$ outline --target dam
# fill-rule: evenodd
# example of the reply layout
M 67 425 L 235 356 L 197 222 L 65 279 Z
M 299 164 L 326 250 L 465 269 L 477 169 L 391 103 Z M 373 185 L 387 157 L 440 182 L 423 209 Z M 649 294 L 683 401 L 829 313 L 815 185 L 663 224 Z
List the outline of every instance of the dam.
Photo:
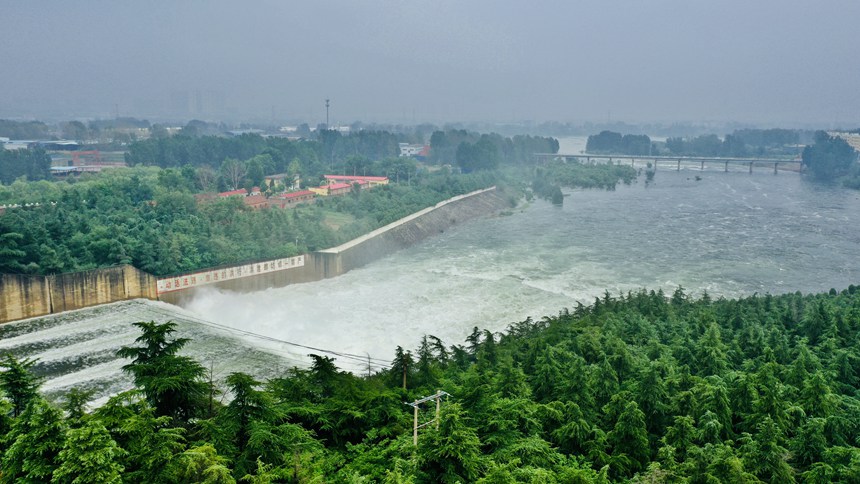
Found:
M 246 294 L 274 287 L 306 283 L 336 277 L 472 219 L 493 214 L 511 205 L 493 186 L 446 200 L 335 248 L 288 258 L 204 270 L 157 279 L 130 266 L 123 266 L 55 276 L 0 275 L 0 321 L 20 320 L 0 325 L 0 352 L 38 360 L 33 372 L 44 380 L 43 390 L 48 395 L 58 395 L 76 386 L 83 386 L 93 392 L 97 402 L 131 386 L 131 379 L 120 371 L 125 362 L 114 355 L 119 347 L 132 344 L 137 335 L 132 321 L 176 322 L 179 335 L 193 340 L 187 349 L 189 354 L 210 369 L 212 379 L 221 380 L 233 371 L 243 371 L 264 379 L 278 375 L 294 366 L 304 366 L 309 352 L 338 357 L 340 366 L 355 371 L 375 371 L 387 365 L 387 360 L 312 347 L 243 330 L 203 319 L 181 307 L 197 299 L 200 292 L 215 291 Z
M 215 285 L 202 287 L 180 307 L 161 302 L 137 300 L 0 325 L 0 350 L 40 359 L 39 368 L 47 378 L 43 387 L 50 392 L 77 386 L 122 389 L 116 379 L 120 365 L 99 359 L 135 338 L 129 323 L 140 320 L 178 320 L 180 335 L 195 340 L 188 353 L 223 378 L 231 371 L 282 372 L 314 351 L 282 341 L 335 351 L 345 356 L 331 355 L 339 367 L 364 374 L 369 356 L 372 367 L 392 359 L 396 345 L 414 350 L 425 333 L 435 335 L 449 345 L 462 343 L 474 326 L 500 332 L 514 322 L 556 314 L 563 308 L 590 302 L 607 291 L 613 294 L 647 288 L 670 293 L 681 286 L 693 296 L 732 297 L 790 292 L 819 292 L 860 283 L 860 259 L 855 258 L 860 222 L 860 194 L 855 191 L 807 182 L 798 176 L 714 172 L 661 170 L 649 185 L 641 181 L 615 190 L 569 190 L 562 208 L 539 200 L 513 210 L 509 216 L 476 219 L 444 230 L 392 254 L 332 278 L 245 293 Z M 63 343 L 64 325 L 76 323 L 75 342 Z M 101 347 L 100 355 L 86 352 L 89 345 Z M 238 332 L 247 330 L 266 337 L 261 338 Z

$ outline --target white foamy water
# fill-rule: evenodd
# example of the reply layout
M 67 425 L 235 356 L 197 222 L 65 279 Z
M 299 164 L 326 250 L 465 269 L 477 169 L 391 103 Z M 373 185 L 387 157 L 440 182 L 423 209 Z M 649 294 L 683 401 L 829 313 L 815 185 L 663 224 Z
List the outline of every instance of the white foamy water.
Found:
M 33 373 L 43 379 L 42 389 L 50 398 L 75 387 L 94 391 L 94 402 L 103 402 L 107 396 L 131 388 L 131 379 L 120 370 L 129 360 L 116 358 L 116 352 L 120 347 L 132 345 L 141 332 L 131 324 L 139 321 L 176 322 L 178 336 L 193 339 L 184 352 L 212 370 L 216 380 L 221 381 L 231 372 L 243 371 L 265 377 L 278 374 L 293 364 L 301 362 L 301 355 L 291 354 L 290 349 L 281 345 L 272 345 L 269 352 L 258 351 L 253 345 L 234 337 L 231 331 L 213 326 L 182 309 L 165 303 L 142 300 L 134 300 L 0 325 L 0 354 L 11 353 L 17 357 L 37 360 Z

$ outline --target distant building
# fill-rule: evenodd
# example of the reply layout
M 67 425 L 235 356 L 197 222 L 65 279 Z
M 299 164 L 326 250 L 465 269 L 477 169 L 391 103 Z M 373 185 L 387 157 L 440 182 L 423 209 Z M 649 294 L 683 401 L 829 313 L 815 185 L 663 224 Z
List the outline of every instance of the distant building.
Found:
M 265 175 L 264 182 L 266 187 L 270 187 L 278 183 L 287 188 L 296 187 L 298 186 L 298 176 L 292 177 L 286 173 L 282 173 L 266 176 Z
M 266 197 L 262 195 L 256 194 L 258 195 L 251 195 L 244 197 L 243 202 L 247 207 L 257 210 L 268 207 L 268 202 Z
M 3 149 L 13 150 L 33 148 L 39 147 L 51 151 L 73 151 L 80 148 L 80 144 L 76 141 L 62 140 L 11 140 L 7 138 L 0 139 Z
M 309 188 L 309 190 L 320 196 L 337 196 L 344 195 L 348 193 L 353 189 L 353 185 L 346 183 L 330 183 L 332 184 L 323 185 L 319 187 L 315 187 Z
M 63 140 L 50 140 L 46 141 L 38 141 L 34 144 L 46 150 L 55 151 L 72 151 L 80 149 L 80 145 L 77 141 Z
M 239 189 L 230 191 L 222 192 L 218 194 L 218 197 L 225 198 L 235 196 L 240 196 L 245 197 L 247 194 L 247 190 L 243 188 Z
M 240 129 L 238 130 L 231 130 L 226 132 L 228 135 L 236 137 L 246 134 L 257 134 L 261 135 L 264 134 L 264 131 L 259 129 Z
M 9 150 L 13 150 L 28 149 L 32 142 L 24 140 L 14 140 L 2 143 L 3 149 Z
M 368 188 L 371 188 L 378 185 L 385 185 L 389 183 L 388 177 L 374 176 L 359 176 L 337 175 L 323 175 L 328 184 L 337 183 L 353 183 L 366 184 Z
M 302 190 L 300 191 L 286 193 L 273 197 L 269 198 L 267 202 L 269 207 L 284 208 L 288 208 L 305 203 L 313 203 L 316 195 L 313 191 L 307 190 Z
M 418 159 L 425 159 L 429 155 L 430 145 L 418 144 L 399 143 L 400 153 L 400 157 L 410 157 Z

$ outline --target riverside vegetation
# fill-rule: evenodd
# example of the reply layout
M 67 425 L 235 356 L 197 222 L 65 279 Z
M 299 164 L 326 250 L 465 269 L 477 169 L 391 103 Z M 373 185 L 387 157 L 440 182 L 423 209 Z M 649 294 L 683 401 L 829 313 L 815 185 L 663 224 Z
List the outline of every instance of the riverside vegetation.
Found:
M 413 352 L 397 347 L 390 369 L 361 377 L 338 370 L 334 359 L 313 354 L 310 368 L 294 368 L 278 378 L 263 383 L 246 374 L 233 373 L 217 386 L 199 363 L 180 354 L 187 340 L 175 337 L 173 323 L 138 322 L 141 333 L 135 344 L 118 350 L 136 386 L 96 409 L 86 409 L 87 395 L 71 390 L 56 407 L 38 394 L 38 379 L 29 371 L 34 361 L 4 357 L 0 383 L 5 399 L 0 400 L 0 482 L 295 482 L 478 483 L 710 482 L 858 482 L 860 478 L 860 290 L 853 286 L 841 292 L 754 296 L 733 300 L 689 297 L 680 287 L 672 295 L 643 290 L 616 297 L 608 295 L 553 316 L 511 324 L 503 334 L 475 329 L 463 344 L 449 346 L 428 334 Z M 412 445 L 412 408 L 402 404 L 442 388 L 454 397 L 443 403 L 439 425 L 421 429 L 417 448 Z

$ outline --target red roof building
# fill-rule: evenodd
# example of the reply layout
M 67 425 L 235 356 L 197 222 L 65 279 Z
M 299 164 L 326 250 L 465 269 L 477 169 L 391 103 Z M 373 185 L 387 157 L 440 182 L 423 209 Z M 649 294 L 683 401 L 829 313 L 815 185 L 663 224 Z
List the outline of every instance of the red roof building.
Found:
M 244 198 L 243 201 L 246 206 L 253 209 L 259 209 L 267 207 L 268 205 L 266 197 L 262 195 L 252 195 Z
M 314 203 L 315 193 L 309 190 L 303 190 L 299 191 L 282 194 L 275 197 L 269 198 L 267 202 L 269 207 L 287 208 L 304 203 Z
M 222 192 L 217 195 L 220 197 L 240 196 L 244 196 L 243 197 L 247 195 L 247 190 L 243 188 L 241 189 L 231 191 L 223 192 Z

